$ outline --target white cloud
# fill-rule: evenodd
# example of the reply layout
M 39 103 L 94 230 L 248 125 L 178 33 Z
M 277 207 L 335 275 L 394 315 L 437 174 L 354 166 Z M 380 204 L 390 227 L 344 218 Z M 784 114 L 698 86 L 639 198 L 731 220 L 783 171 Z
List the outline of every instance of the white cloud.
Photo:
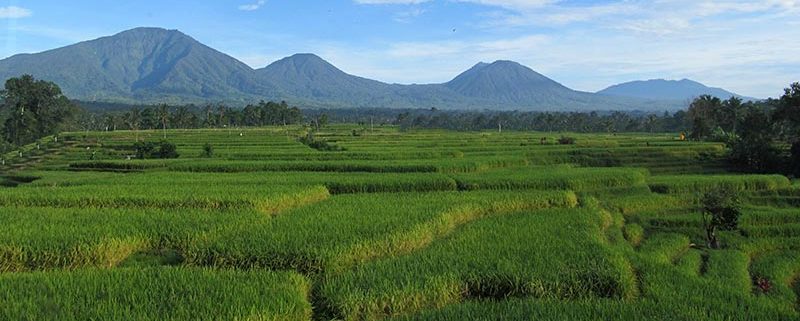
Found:
M 15 6 L 9 6 L 5 7 L 0 7 L 0 18 L 7 19 L 14 19 L 28 17 L 32 15 L 32 11 L 28 9 Z
M 252 11 L 257 10 L 263 6 L 266 2 L 265 0 L 260 0 L 255 3 L 249 4 L 244 4 L 239 6 L 238 8 L 239 10 L 248 11 Z
M 426 10 L 421 8 L 414 8 L 410 10 L 397 12 L 394 16 L 394 20 L 401 23 L 409 23 L 415 18 L 420 16 L 426 12 Z
M 503 7 L 508 9 L 517 10 L 525 10 L 542 7 L 548 5 L 554 4 L 559 2 L 562 0 L 455 0 L 461 2 L 466 2 L 484 5 L 493 6 Z
M 405 42 L 393 44 L 389 47 L 386 53 L 391 56 L 397 58 L 423 58 L 428 59 L 462 57 L 468 57 L 479 60 L 486 59 L 490 60 L 507 59 L 525 53 L 533 52 L 543 47 L 549 41 L 549 37 L 538 35 L 531 35 L 516 38 L 485 41 L 450 41 L 428 42 Z
M 418 4 L 431 1 L 432 0 L 353 0 L 358 4 L 378 4 L 376 5 L 385 4 Z
M 454 1 L 475 3 L 505 9 L 490 15 L 489 21 L 484 23 L 484 27 L 514 27 L 521 28 L 533 26 L 561 27 L 578 22 L 590 23 L 598 27 L 661 35 L 672 34 L 682 30 L 689 31 L 696 20 L 713 18 L 728 14 L 750 15 L 770 13 L 783 16 L 800 14 L 800 0 L 731 0 L 727 1 L 697 0 L 644 1 L 619 0 L 609 3 L 584 5 L 564 4 L 559 0 L 451 0 Z

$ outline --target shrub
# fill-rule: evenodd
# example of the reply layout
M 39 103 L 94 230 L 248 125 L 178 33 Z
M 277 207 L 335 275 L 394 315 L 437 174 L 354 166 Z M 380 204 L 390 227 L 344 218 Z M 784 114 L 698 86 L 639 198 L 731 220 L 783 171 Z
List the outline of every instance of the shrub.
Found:
M 201 155 L 202 157 L 211 158 L 213 155 L 213 148 L 211 144 L 209 143 L 205 143 L 203 147 L 203 151 Z
M 719 242 L 716 233 L 716 229 L 725 230 L 735 230 L 738 226 L 738 220 L 741 213 L 741 205 L 737 191 L 732 188 L 727 188 L 721 187 L 705 193 L 701 199 L 703 224 L 706 231 L 706 235 L 709 247 L 714 249 L 719 248 Z
M 576 139 L 573 137 L 562 136 L 562 137 L 558 139 L 558 143 L 562 145 L 571 145 L 575 144 Z
M 731 132 L 726 132 L 725 130 L 718 126 L 712 132 L 708 140 L 716 142 L 721 142 L 730 145 L 738 141 L 738 137 L 735 133 Z
M 790 165 L 793 170 L 792 174 L 798 177 L 800 177 L 800 141 L 797 141 L 792 144 L 790 152 L 791 152 L 791 156 Z
M 156 144 L 152 142 L 137 142 L 133 145 L 134 151 L 135 149 L 136 158 L 143 159 L 152 158 L 156 147 Z
M 157 157 L 164 159 L 169 158 L 178 158 L 179 154 L 177 152 L 176 144 L 165 141 L 161 141 Z
M 311 148 L 316 149 L 322 151 L 345 151 L 346 149 L 340 146 L 328 143 L 327 141 L 314 139 L 311 135 L 299 138 L 299 142 L 303 143 Z
M 141 159 L 158 158 L 166 159 L 167 158 L 178 158 L 177 148 L 175 144 L 165 141 L 158 143 L 151 142 L 138 142 L 133 145 L 137 158 Z M 158 150 L 155 148 L 158 147 Z

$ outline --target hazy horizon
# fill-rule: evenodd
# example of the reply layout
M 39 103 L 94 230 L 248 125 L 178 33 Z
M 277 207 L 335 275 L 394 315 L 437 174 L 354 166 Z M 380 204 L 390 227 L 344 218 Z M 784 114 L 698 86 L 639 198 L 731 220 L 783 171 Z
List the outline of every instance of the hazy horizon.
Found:
M 800 72 L 800 45 L 788 40 L 800 38 L 796 21 L 800 13 L 800 1 L 681 1 L 659 2 L 636 1 L 408 0 L 377 0 L 331 1 L 321 5 L 311 1 L 272 1 L 197 3 L 185 1 L 166 3 L 147 1 L 109 5 L 96 0 L 79 3 L 0 1 L 0 19 L 6 20 L 1 57 L 44 51 L 142 26 L 176 29 L 255 68 L 259 68 L 294 53 L 315 53 L 348 73 L 389 83 L 443 83 L 481 61 L 514 60 L 548 76 L 571 88 L 593 92 L 611 85 L 635 80 L 688 78 L 713 87 L 721 87 L 743 95 L 758 97 L 776 97 Z

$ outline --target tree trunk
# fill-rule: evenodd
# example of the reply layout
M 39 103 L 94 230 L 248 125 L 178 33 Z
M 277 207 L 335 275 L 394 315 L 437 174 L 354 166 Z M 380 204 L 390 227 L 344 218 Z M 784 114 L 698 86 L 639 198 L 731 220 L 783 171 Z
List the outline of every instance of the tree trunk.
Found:
M 708 247 L 712 249 L 718 249 L 719 247 L 719 242 L 715 232 L 715 228 L 711 227 L 706 228 L 707 236 Z

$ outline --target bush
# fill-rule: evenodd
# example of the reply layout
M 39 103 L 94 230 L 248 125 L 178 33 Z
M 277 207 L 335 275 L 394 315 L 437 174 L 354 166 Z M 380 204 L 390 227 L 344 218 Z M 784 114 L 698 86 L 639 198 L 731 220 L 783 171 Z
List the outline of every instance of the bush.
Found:
M 734 230 L 738 228 L 738 220 L 741 214 L 741 204 L 738 193 L 735 189 L 721 187 L 705 193 L 701 199 L 703 224 L 706 231 L 706 235 L 709 247 L 714 249 L 719 248 L 719 241 L 716 234 L 716 230 Z
M 141 159 L 158 158 L 178 158 L 179 156 L 176 145 L 167 141 L 163 141 L 157 144 L 153 142 L 138 142 L 133 145 L 137 158 Z M 158 147 L 158 150 L 155 148 Z
M 152 142 L 137 142 L 133 145 L 134 151 L 135 149 L 136 158 L 143 159 L 152 158 L 155 152 L 156 144 Z
M 327 141 L 314 139 L 311 135 L 302 137 L 298 141 L 314 149 L 322 151 L 345 151 L 346 149 L 340 146 L 328 143 Z
M 558 143 L 562 145 L 571 145 L 575 144 L 576 139 L 574 137 L 570 137 L 562 136 L 562 137 L 558 139 Z
M 211 144 L 209 143 L 205 143 L 203 147 L 203 151 L 201 155 L 202 157 L 211 158 L 213 155 L 213 148 Z
M 727 145 L 731 145 L 738 141 L 738 137 L 735 133 L 731 132 L 726 132 L 725 130 L 718 126 L 712 132 L 708 140 L 711 141 L 724 143 Z
M 170 158 L 178 158 L 179 154 L 177 152 L 176 144 L 165 141 L 161 141 L 159 150 L 158 154 L 158 157 L 163 159 Z
M 791 173 L 797 177 L 800 177 L 800 141 L 797 141 L 792 144 L 790 152 L 791 152 L 790 168 L 794 171 Z
M 771 142 L 763 140 L 744 139 L 740 139 L 733 143 L 728 157 L 731 164 L 737 168 L 744 171 L 760 173 L 778 172 L 778 169 L 781 167 L 780 150 L 774 146 Z

